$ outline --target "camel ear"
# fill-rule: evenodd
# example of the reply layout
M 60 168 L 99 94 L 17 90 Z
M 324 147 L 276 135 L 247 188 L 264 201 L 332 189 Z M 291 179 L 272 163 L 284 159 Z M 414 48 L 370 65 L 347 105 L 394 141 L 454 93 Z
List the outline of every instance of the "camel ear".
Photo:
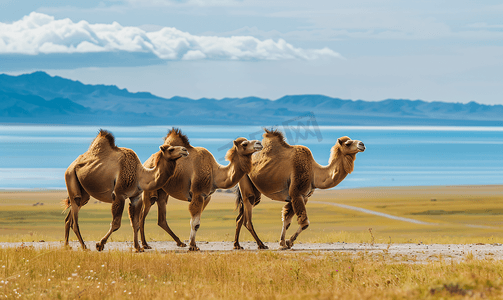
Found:
M 165 152 L 169 147 L 169 145 L 166 145 L 164 144 L 159 147 L 162 152 Z
M 237 148 L 239 145 L 239 143 L 235 140 L 234 139 L 234 144 Z
M 338 142 L 341 146 L 343 143 L 341 139 L 339 137 Z

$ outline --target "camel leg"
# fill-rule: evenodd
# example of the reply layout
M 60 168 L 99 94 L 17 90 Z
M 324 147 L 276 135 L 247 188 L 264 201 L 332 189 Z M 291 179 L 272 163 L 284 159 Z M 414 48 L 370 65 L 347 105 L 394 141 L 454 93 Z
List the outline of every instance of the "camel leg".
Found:
M 293 210 L 297 216 L 297 220 L 299 227 L 297 230 L 283 246 L 284 247 L 285 245 L 288 249 L 292 247 L 294 242 L 300 233 L 304 230 L 309 226 L 309 221 L 307 216 L 307 212 L 305 208 L 305 204 L 308 200 L 302 195 L 293 197 L 291 202 L 292 204 Z
M 236 229 L 234 245 L 234 249 L 243 249 L 239 243 L 239 238 L 241 227 L 244 223 L 245 226 L 252 235 L 256 241 L 259 249 L 268 249 L 258 236 L 255 231 L 252 222 L 252 211 L 255 203 L 260 196 L 260 192 L 253 188 L 253 184 L 246 174 L 239 182 L 239 189 L 240 195 L 237 197 L 241 196 L 242 202 L 239 213 L 236 219 Z
M 189 241 L 189 251 L 197 251 L 200 249 L 196 245 L 195 239 L 196 233 L 200 226 L 200 219 L 201 215 L 204 205 L 204 200 L 199 192 L 198 194 L 194 194 L 192 200 L 189 205 L 189 211 L 191 215 L 191 222 L 190 220 L 191 231 Z
M 128 212 L 129 212 L 129 216 L 132 228 L 133 228 L 133 239 L 134 245 L 136 252 L 144 252 L 144 251 L 143 247 L 140 247 L 138 240 L 139 221 L 140 215 L 142 208 L 142 202 L 140 199 L 140 194 L 130 197 L 130 202 Z
M 239 207 L 239 212 L 237 217 L 236 218 L 236 228 L 234 245 L 234 249 L 240 250 L 244 248 L 239 244 L 239 237 L 241 228 L 244 221 L 244 206 L 242 203 Z
M 244 224 L 245 226 L 257 242 L 258 249 L 268 249 L 268 248 L 259 238 L 254 229 L 252 222 L 252 213 L 253 205 L 248 201 L 244 201 Z
M 204 210 L 207 206 L 209 203 L 211 199 L 211 196 L 209 196 L 205 198 L 204 197 L 204 201 L 202 211 L 204 211 Z
M 236 203 L 239 210 L 238 216 L 236 218 L 236 227 L 234 245 L 234 249 L 240 250 L 244 248 L 239 244 L 239 237 L 240 233 L 244 220 L 244 195 L 247 195 L 254 190 L 250 187 L 251 182 L 246 174 L 239 182 L 238 185 L 239 190 L 238 191 Z
M 80 231 L 77 223 L 75 227 L 74 228 L 73 215 L 74 214 L 71 207 L 70 207 L 66 218 L 65 219 L 65 244 L 64 242 L 65 247 L 69 247 L 69 232 L 71 227 L 73 229 L 83 249 L 86 249 L 85 243 L 84 243 L 80 234 Z M 78 220 L 78 212 L 76 213 L 77 217 L 77 222 Z M 77 210 L 79 209 L 77 206 Z
M 72 228 L 78 239 L 83 249 L 87 249 L 82 237 L 80 231 L 78 223 L 78 213 L 81 207 L 87 203 L 89 199 L 89 195 L 81 186 L 75 173 L 74 169 L 70 166 L 65 173 L 65 181 L 67 188 L 69 196 L 68 198 L 70 202 L 70 210 L 65 220 L 65 246 L 69 246 L 69 232 L 70 228 Z
M 82 200 L 82 198 L 77 198 L 72 202 L 71 209 L 71 224 L 72 228 L 78 239 L 81 245 L 84 250 L 87 249 L 80 232 L 80 230 L 78 222 L 78 214 L 81 207 L 76 203 Z
M 286 232 L 290 226 L 291 225 L 291 221 L 294 215 L 295 215 L 291 202 L 289 202 L 283 207 L 282 214 L 282 219 L 283 225 L 281 234 L 280 241 L 281 250 L 289 249 L 290 248 L 286 245 L 285 238 Z
M 65 242 L 64 244 L 67 248 L 69 245 L 69 235 L 70 227 L 73 227 L 73 219 L 71 216 L 72 214 L 71 209 L 70 209 L 65 219 Z
M 144 249 L 153 249 L 147 244 L 144 229 L 145 225 L 145 221 L 151 207 L 154 202 L 157 201 L 158 196 L 158 192 L 156 191 L 144 191 L 142 194 L 142 209 L 140 215 L 140 233 L 141 237 L 142 245 Z
M 178 247 L 186 247 L 186 244 L 181 241 L 178 237 L 170 228 L 167 223 L 166 214 L 167 209 L 166 209 L 169 196 L 165 191 L 161 190 L 159 193 L 159 197 L 157 201 L 158 211 L 158 226 L 159 226 L 167 232 L 173 239 L 177 244 Z
M 106 235 L 99 241 L 101 242 L 96 243 L 96 248 L 98 251 L 102 251 L 109 237 L 112 233 L 120 228 L 122 215 L 125 203 L 125 197 L 122 195 L 116 195 L 114 191 L 112 195 L 113 200 L 111 209 L 112 213 L 113 219 L 111 223 L 110 228 Z

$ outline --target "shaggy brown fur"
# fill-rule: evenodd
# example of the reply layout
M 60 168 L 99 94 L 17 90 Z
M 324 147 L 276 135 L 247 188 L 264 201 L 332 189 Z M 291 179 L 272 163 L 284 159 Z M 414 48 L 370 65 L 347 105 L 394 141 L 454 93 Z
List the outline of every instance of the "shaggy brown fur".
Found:
M 139 246 L 137 233 L 139 228 L 139 215 L 141 208 L 139 204 L 139 196 L 142 190 L 148 190 L 160 188 L 174 172 L 177 159 L 188 154 L 184 147 L 163 145 L 158 153 L 153 155 L 155 163 L 152 169 L 145 169 L 134 151 L 126 148 L 120 148 L 116 146 L 114 136 L 106 130 L 101 130 L 91 144 L 88 151 L 78 157 L 68 168 L 65 173 L 65 180 L 69 196 L 64 202 L 69 210 L 65 223 L 65 245 L 68 245 L 69 231 L 71 227 L 85 250 L 86 246 L 81 236 L 78 224 L 78 213 L 82 206 L 88 202 L 91 196 L 101 201 L 111 203 L 113 219 L 108 232 L 95 247 L 101 251 L 110 235 L 120 227 L 125 200 L 129 198 L 131 202 L 129 212 L 132 227 L 133 227 L 135 247 L 137 251 L 142 251 Z
M 243 249 L 239 244 L 239 236 L 242 224 L 248 229 L 257 242 L 259 248 L 263 249 L 267 248 L 258 237 L 253 227 L 252 220 L 252 209 L 259 202 L 261 193 L 274 200 L 287 202 L 282 211 L 283 226 L 280 239 L 280 244 L 283 249 L 291 248 L 298 235 L 310 225 L 305 207 L 308 199 L 316 188 L 324 189 L 333 187 L 340 183 L 347 175 L 353 171 L 356 153 L 365 151 L 364 143 L 342 136 L 332 148 L 328 166 L 320 166 L 314 159 L 309 149 L 304 146 L 291 146 L 286 143 L 281 132 L 274 130 L 265 130 L 263 142 L 264 150 L 252 157 L 252 170 L 239 181 L 239 187 L 236 200 L 239 211 L 236 221 L 236 229 L 234 249 Z M 299 227 L 289 240 L 285 240 L 285 234 L 294 215 L 297 215 L 297 220 Z
M 102 129 L 100 129 L 97 138 L 106 138 L 104 139 L 108 140 L 109 144 L 112 149 L 116 149 L 118 148 L 115 143 L 115 139 L 114 135 L 110 132 L 106 130 Z
M 164 142 L 165 144 L 169 144 L 175 146 L 183 146 L 187 148 L 192 148 L 192 147 L 187 136 L 181 132 L 182 131 L 178 128 L 173 127 L 171 130 L 169 130 L 165 138 L 164 137 Z
M 126 189 L 134 184 L 137 180 L 137 170 L 138 166 L 136 153 L 129 149 L 124 149 L 123 154 L 119 159 L 119 163 L 121 170 L 119 174 L 119 177 L 116 184 L 117 184 L 119 189 Z M 135 163 L 131 163 L 134 161 Z
M 264 133 L 264 138 L 270 139 L 275 138 L 277 139 L 280 145 L 286 148 L 291 148 L 292 146 L 288 144 L 285 140 L 283 133 L 277 129 L 268 129 L 264 128 L 265 134 Z
M 195 241 L 196 232 L 199 228 L 201 215 L 205 207 L 210 201 L 212 193 L 218 188 L 227 189 L 232 188 L 251 168 L 251 155 L 262 148 L 260 141 L 249 141 L 244 138 L 239 138 L 234 141 L 234 145 L 228 152 L 226 157 L 230 162 L 226 167 L 217 163 L 212 154 L 203 147 L 189 147 L 190 155 L 178 162 L 173 175 L 160 190 L 143 193 L 143 209 L 140 224 L 140 230 L 143 248 L 150 248 L 147 243 L 144 232 L 144 223 L 151 206 L 156 201 L 158 206 L 158 225 L 166 231 L 176 242 L 178 246 L 186 246 L 171 230 L 166 221 L 166 206 L 169 195 L 176 199 L 189 202 L 189 211 L 191 215 L 191 222 L 190 245 L 189 250 L 199 250 Z M 165 140 L 174 145 L 184 145 L 188 147 L 188 138 L 177 129 L 172 129 Z M 145 167 L 151 167 L 152 158 L 143 163 Z

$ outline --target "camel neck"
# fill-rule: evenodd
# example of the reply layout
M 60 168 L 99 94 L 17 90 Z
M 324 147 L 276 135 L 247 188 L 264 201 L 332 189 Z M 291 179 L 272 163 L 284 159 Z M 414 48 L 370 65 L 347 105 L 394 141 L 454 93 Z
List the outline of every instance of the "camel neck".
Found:
M 242 177 L 250 171 L 251 167 L 251 156 L 244 156 L 237 154 L 230 156 L 230 163 L 226 166 L 219 165 L 215 172 L 214 176 L 215 178 L 214 182 L 217 188 L 227 189 L 231 188 L 237 184 Z
M 316 188 L 325 189 L 331 188 L 337 186 L 347 175 L 353 171 L 355 155 L 353 154 L 349 154 L 345 155 L 336 148 L 332 151 L 328 166 L 322 166 L 318 165 L 318 167 L 314 169 L 314 184 Z
M 139 185 L 140 189 L 148 191 L 152 190 L 156 190 L 162 187 L 173 173 L 176 165 L 176 161 L 168 161 L 161 157 L 157 159 L 157 162 L 154 167 L 149 169 L 144 167 L 140 163 L 139 167 L 140 169 L 138 173 L 140 174 L 139 179 Z

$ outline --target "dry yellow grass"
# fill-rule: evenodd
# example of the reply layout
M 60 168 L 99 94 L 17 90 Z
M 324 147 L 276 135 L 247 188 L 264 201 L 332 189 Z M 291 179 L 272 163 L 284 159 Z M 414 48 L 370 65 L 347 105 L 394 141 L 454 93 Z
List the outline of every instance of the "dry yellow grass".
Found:
M 266 251 L 254 252 L 246 251 L 214 253 L 143 253 L 72 251 L 60 249 L 46 250 L 35 250 L 25 247 L 14 249 L 0 249 L 0 297 L 12 299 L 437 299 L 446 298 L 494 299 L 503 297 L 503 261 L 475 260 L 468 254 L 463 262 L 456 263 L 446 260 L 424 264 L 413 264 L 392 260 L 384 254 L 371 256 L 365 253 L 354 256 L 347 254 L 330 252 L 316 253 L 276 252 Z

